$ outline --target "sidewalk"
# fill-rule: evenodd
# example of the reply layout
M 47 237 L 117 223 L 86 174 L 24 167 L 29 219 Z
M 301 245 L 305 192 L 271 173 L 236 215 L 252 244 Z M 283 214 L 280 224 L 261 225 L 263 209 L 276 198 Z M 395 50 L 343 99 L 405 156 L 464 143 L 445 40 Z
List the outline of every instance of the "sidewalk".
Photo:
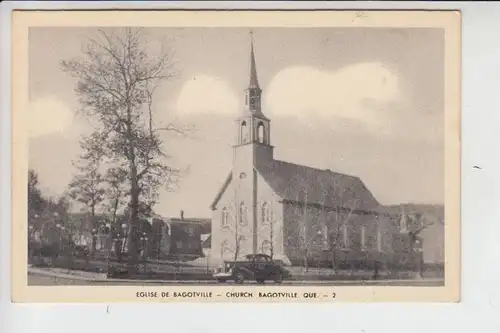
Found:
M 212 279 L 207 279 L 203 280 L 197 279 L 190 280 L 182 279 L 177 280 L 143 279 L 127 279 L 107 278 L 106 273 L 94 273 L 78 271 L 72 271 L 65 269 L 60 269 L 54 268 L 48 269 L 28 267 L 28 274 L 37 275 L 62 279 L 67 279 L 91 282 L 104 284 L 113 282 L 123 284 L 131 283 L 134 284 L 150 284 L 154 283 L 177 284 L 212 284 L 217 283 Z M 326 280 L 312 279 L 307 279 L 301 280 L 295 279 L 285 280 L 284 284 L 349 284 L 364 285 L 404 283 L 414 284 L 425 283 L 437 283 L 445 281 L 438 278 L 436 279 L 392 279 L 370 280 L 352 280 L 330 279 Z
M 106 273 L 96 273 L 80 271 L 64 269 L 56 268 L 40 268 L 28 267 L 28 274 L 37 275 L 41 275 L 48 276 L 56 278 L 71 279 L 81 280 L 88 281 L 99 281 L 97 280 L 109 281 Z

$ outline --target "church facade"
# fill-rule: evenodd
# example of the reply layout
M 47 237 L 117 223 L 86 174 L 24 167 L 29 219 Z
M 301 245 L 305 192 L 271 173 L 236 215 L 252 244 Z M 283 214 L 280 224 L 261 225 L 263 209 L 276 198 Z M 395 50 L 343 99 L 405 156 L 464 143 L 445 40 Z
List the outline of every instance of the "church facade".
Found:
M 264 115 L 261 104 L 262 91 L 258 82 L 256 62 L 252 42 L 250 54 L 250 78 L 248 87 L 244 93 L 244 106 L 240 117 L 235 119 L 236 141 L 233 146 L 233 160 L 232 169 L 212 202 L 211 261 L 234 260 L 253 253 L 265 253 L 288 264 L 301 265 L 311 265 L 318 262 L 329 263 L 335 267 L 370 266 L 376 262 L 385 265 L 394 259 L 393 236 L 399 232 L 398 221 L 380 210 L 380 205 L 359 177 L 277 160 L 274 157 L 271 141 L 271 120 Z

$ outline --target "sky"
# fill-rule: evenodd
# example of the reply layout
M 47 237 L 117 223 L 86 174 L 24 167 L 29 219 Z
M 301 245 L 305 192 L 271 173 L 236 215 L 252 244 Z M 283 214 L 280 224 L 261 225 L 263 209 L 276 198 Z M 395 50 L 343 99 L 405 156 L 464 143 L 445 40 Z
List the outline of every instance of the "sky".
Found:
M 431 28 L 254 28 L 253 37 L 259 83 L 263 91 L 263 112 L 271 121 L 271 142 L 275 147 L 275 159 L 359 176 L 381 204 L 416 203 L 444 204 L 444 30 Z M 188 169 L 175 192 L 162 192 L 155 210 L 164 216 L 177 216 L 182 209 L 187 217 L 211 217 L 209 206 L 231 169 L 232 153 L 230 146 L 234 143 L 237 129 L 233 120 L 243 113 L 243 92 L 249 81 L 249 62 L 250 40 L 248 28 L 148 28 L 143 31 L 151 55 L 163 48 L 169 51 L 177 75 L 157 90 L 153 108 L 158 121 L 164 124 L 171 121 L 196 128 L 191 138 L 165 137 L 165 147 L 175 168 Z M 78 138 L 90 130 L 89 121 L 76 113 L 79 107 L 75 90 L 76 80 L 60 69 L 60 61 L 80 56 L 84 43 L 97 34 L 96 28 L 66 28 L 31 28 L 29 36 L 29 137 L 29 166 L 39 173 L 41 187 L 47 195 L 58 196 L 64 192 L 74 173 L 71 161 L 79 155 Z

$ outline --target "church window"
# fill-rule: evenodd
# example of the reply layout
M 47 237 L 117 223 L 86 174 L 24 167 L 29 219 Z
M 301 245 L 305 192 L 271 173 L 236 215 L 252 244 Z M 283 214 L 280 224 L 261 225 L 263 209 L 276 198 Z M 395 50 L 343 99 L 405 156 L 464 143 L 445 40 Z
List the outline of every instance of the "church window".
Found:
M 265 128 L 263 123 L 261 121 L 258 125 L 257 130 L 258 139 L 259 143 L 266 143 L 265 132 Z
M 228 212 L 226 207 L 224 207 L 222 211 L 222 224 L 223 226 L 227 226 L 228 224 Z
M 241 138 L 241 142 L 244 143 L 248 142 L 249 140 L 247 126 L 246 120 L 241 123 L 241 132 L 240 134 Z
M 267 203 L 265 201 L 262 205 L 261 210 L 261 218 L 262 224 L 268 223 L 269 221 L 269 208 Z
M 224 240 L 221 244 L 221 249 L 220 247 L 221 254 L 221 258 L 226 258 L 229 253 L 230 253 L 230 249 L 228 245 L 228 241 L 226 240 Z
M 377 233 L 377 250 L 380 252 L 382 252 L 382 234 L 380 230 L 378 230 Z
M 239 212 L 239 223 L 242 225 L 246 225 L 247 221 L 247 217 L 245 204 L 242 202 L 240 203 Z
M 237 252 L 238 257 L 242 256 L 246 250 L 247 246 L 246 242 L 246 238 L 243 236 L 239 236 L 237 240 L 236 248 L 238 253 Z
M 262 242 L 261 249 L 262 253 L 269 255 L 271 255 L 272 245 L 270 241 L 269 240 L 265 240 Z
M 323 229 L 321 233 L 323 237 L 323 245 L 325 249 L 328 249 L 329 247 L 329 229 L 327 224 L 323 225 Z
M 361 228 L 361 250 L 366 250 L 366 228 L 367 227 L 363 226 Z
M 343 227 L 343 242 L 344 248 L 348 248 L 349 244 L 348 237 L 348 231 L 347 224 L 344 224 Z

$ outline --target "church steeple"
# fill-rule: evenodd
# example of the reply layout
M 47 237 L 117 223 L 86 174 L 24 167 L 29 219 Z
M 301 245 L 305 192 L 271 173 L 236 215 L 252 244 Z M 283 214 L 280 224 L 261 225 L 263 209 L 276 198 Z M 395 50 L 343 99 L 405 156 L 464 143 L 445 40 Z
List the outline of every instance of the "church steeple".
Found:
M 252 165 L 260 161 L 265 161 L 272 160 L 272 152 L 273 148 L 270 142 L 270 120 L 262 113 L 261 104 L 262 91 L 259 85 L 258 79 L 253 37 L 250 31 L 250 51 L 249 82 L 248 86 L 245 90 L 245 102 L 243 115 L 237 118 L 236 122 L 238 127 L 238 132 L 237 141 L 235 147 L 240 160 L 247 148 L 249 149 L 248 154 Z
M 251 39 L 251 44 L 250 65 L 250 78 L 249 89 L 260 89 L 258 81 L 256 65 L 255 58 L 253 43 L 252 33 L 250 33 Z
M 261 109 L 261 101 L 262 91 L 260 88 L 258 81 L 257 70 L 254 50 L 253 35 L 250 31 L 250 72 L 249 85 L 245 92 L 245 112 L 250 114 L 263 116 Z

